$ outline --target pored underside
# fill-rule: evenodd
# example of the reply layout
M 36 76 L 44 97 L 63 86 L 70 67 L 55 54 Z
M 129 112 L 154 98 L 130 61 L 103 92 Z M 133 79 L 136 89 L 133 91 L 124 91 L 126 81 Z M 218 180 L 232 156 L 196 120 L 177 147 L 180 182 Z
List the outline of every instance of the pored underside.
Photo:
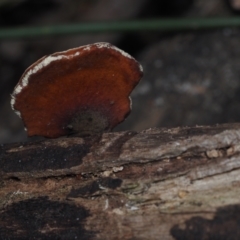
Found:
M 130 102 L 129 95 L 142 76 L 142 69 L 138 62 L 127 54 L 113 46 L 106 43 L 97 43 L 46 56 L 39 60 L 28 68 L 21 78 L 12 95 L 12 106 L 21 116 L 27 129 L 29 136 L 38 135 L 52 138 L 70 134 L 72 131 L 89 134 L 111 129 L 124 120 L 130 111 Z

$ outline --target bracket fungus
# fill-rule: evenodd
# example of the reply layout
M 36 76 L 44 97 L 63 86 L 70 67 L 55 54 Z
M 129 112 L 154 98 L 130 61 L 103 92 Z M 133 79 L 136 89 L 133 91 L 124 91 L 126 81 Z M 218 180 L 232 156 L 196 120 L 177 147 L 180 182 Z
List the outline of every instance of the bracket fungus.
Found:
M 28 132 L 28 136 L 40 135 L 46 137 L 53 138 L 76 133 L 79 135 L 92 135 L 92 134 L 110 130 L 124 120 L 131 110 L 131 100 L 129 96 L 135 86 L 137 85 L 143 74 L 142 67 L 133 57 L 109 43 L 95 43 L 46 56 L 40 59 L 30 66 L 24 73 L 15 88 L 12 94 L 11 105 L 13 109 L 22 119 Z

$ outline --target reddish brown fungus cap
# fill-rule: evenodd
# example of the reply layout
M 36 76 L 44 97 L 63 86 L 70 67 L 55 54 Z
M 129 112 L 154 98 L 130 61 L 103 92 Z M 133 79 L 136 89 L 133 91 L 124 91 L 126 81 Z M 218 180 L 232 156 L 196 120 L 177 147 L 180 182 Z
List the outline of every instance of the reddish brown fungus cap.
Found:
M 106 130 L 110 130 L 125 119 L 131 109 L 131 101 L 129 95 L 142 76 L 142 67 L 136 60 L 126 53 L 108 43 L 95 43 L 46 56 L 42 58 L 29 67 L 23 74 L 12 95 L 11 104 L 16 113 L 23 119 L 26 128 L 28 132 L 28 136 L 39 135 L 52 138 L 70 134 L 75 132 L 84 135 L 92 134 Z

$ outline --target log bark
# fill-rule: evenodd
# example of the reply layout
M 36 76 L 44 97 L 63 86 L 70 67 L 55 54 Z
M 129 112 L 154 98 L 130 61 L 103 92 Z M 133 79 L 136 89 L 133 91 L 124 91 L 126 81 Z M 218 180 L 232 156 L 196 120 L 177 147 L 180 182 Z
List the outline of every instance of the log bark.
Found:
M 96 136 L 83 138 L 77 137 L 69 137 L 33 142 L 1 145 L 0 152 L 0 174 L 1 178 L 0 187 L 0 239 L 167 239 L 240 239 L 240 124 L 222 124 L 224 125 L 190 127 L 167 129 L 151 129 L 141 132 L 118 132 L 106 133 Z

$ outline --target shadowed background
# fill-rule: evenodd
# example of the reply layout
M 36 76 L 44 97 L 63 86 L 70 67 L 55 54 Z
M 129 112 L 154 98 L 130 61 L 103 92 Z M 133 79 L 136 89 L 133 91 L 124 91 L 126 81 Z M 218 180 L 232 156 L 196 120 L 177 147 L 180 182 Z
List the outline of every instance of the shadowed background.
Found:
M 125 121 L 114 130 L 134 130 L 138 131 L 152 127 L 163 127 L 188 126 L 240 121 L 240 116 L 239 112 L 240 106 L 239 96 L 240 88 L 239 80 L 240 76 L 240 31 L 236 28 L 225 27 L 213 30 L 183 31 L 165 32 L 157 31 L 119 32 L 111 33 L 85 34 L 32 38 L 21 38 L 0 40 L 0 143 L 24 141 L 28 139 L 21 120 L 10 108 L 10 95 L 14 87 L 27 67 L 43 56 L 75 47 L 101 41 L 112 43 L 135 57 L 142 65 L 144 69 L 144 76 L 140 83 L 132 93 L 133 111 Z M 71 0 L 67 1 L 59 0 L 43 0 L 39 1 L 21 0 L 17 1 L 0 1 L 0 20 L 1 28 L 7 28 L 25 26 L 45 26 L 86 22 L 133 20 L 138 19 L 167 18 L 175 17 L 189 19 L 196 17 L 237 17 L 239 12 L 237 1 L 211 0 L 207 1 L 195 0 L 164 0 L 157 3 L 153 0 L 90 0 Z

